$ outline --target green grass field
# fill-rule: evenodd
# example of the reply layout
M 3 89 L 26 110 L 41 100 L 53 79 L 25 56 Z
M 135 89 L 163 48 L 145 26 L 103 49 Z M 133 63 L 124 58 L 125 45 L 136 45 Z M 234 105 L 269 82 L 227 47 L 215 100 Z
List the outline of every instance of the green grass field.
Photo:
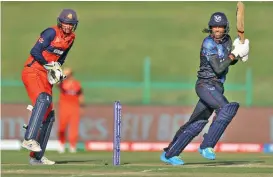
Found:
M 273 171 L 273 155 L 260 153 L 218 153 L 216 161 L 210 161 L 203 159 L 198 153 L 186 153 L 182 155 L 186 163 L 184 166 L 178 166 L 176 167 L 164 164 L 159 161 L 160 152 L 122 152 L 121 157 L 121 161 L 122 165 L 117 167 L 112 166 L 112 156 L 111 152 L 80 152 L 76 154 L 72 154 L 66 153 L 61 155 L 56 152 L 49 152 L 46 154 L 48 158 L 57 162 L 57 164 L 53 166 L 30 166 L 28 163 L 27 151 L 2 151 L 2 160 L 1 164 L 3 177 L 27 177 L 31 176 L 48 177 L 72 177 L 105 176 L 109 177 L 114 176 L 167 176 L 194 177 L 209 177 L 213 176 L 222 177 L 272 177 Z
M 77 11 L 80 21 L 77 31 L 77 38 L 75 44 L 68 57 L 65 66 L 71 66 L 75 71 L 76 77 L 83 81 L 143 81 L 143 59 L 149 55 L 151 59 L 151 80 L 156 81 L 194 82 L 199 64 L 199 53 L 201 42 L 206 35 L 200 31 L 206 27 L 211 14 L 216 11 L 224 11 L 229 18 L 232 38 L 236 36 L 235 14 L 236 2 L 1 2 L 2 26 L 1 40 L 2 44 L 1 53 L 2 63 L 1 68 L 2 80 L 20 80 L 20 73 L 31 48 L 41 32 L 45 28 L 56 24 L 56 18 L 62 8 L 72 8 Z M 254 88 L 253 93 L 253 106 L 273 106 L 271 87 L 273 87 L 272 62 L 272 52 L 273 40 L 271 39 L 273 26 L 270 19 L 273 15 L 273 2 L 246 2 L 245 35 L 251 42 L 251 49 L 248 63 L 240 63 L 231 68 L 228 76 L 227 83 L 244 83 L 246 70 L 249 67 L 253 73 Z M 98 88 L 96 89 L 86 89 L 86 100 L 90 103 L 112 103 L 113 99 L 119 99 L 128 104 L 140 104 L 141 90 L 127 88 L 111 91 L 104 89 Z M 198 99 L 194 91 L 184 91 L 178 92 L 170 90 L 152 90 L 152 104 L 194 104 Z M 2 87 L 2 102 L 28 102 L 27 97 L 23 87 Z M 236 100 L 244 104 L 245 96 L 244 92 L 226 92 L 227 97 L 231 100 Z

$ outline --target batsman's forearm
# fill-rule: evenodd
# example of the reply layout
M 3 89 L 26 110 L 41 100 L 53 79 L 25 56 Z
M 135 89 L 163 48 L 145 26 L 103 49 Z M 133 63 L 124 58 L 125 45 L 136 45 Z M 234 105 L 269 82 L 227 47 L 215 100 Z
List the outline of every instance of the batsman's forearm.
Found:
M 216 55 L 212 55 L 211 57 L 210 55 L 210 64 L 212 67 L 215 73 L 218 75 L 222 74 L 229 65 L 231 64 L 232 60 L 230 57 L 228 57 L 224 59 L 221 62 L 220 60 Z

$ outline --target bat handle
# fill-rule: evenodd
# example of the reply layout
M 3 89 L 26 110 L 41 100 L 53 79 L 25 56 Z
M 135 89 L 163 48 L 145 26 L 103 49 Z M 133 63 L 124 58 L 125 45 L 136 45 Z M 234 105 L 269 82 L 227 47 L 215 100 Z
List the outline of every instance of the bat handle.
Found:
M 242 32 L 238 32 L 238 35 L 241 43 L 244 44 L 245 38 L 244 33 Z

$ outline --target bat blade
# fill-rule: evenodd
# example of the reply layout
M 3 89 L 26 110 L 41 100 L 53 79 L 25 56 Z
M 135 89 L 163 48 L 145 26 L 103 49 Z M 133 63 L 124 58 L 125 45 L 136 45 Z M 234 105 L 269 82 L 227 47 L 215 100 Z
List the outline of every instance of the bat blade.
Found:
M 240 38 L 240 42 L 243 43 L 244 43 L 245 38 L 244 35 L 244 25 L 245 7 L 244 5 L 240 0 L 237 4 L 236 19 L 237 23 L 236 27 L 237 25 L 237 30 L 239 38 Z

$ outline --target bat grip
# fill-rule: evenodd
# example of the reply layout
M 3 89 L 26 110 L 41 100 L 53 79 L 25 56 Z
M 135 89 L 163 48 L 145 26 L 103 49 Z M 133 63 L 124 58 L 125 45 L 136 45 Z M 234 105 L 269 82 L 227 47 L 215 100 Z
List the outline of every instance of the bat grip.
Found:
M 238 35 L 241 43 L 244 44 L 245 39 L 244 32 L 239 32 L 238 30 Z

